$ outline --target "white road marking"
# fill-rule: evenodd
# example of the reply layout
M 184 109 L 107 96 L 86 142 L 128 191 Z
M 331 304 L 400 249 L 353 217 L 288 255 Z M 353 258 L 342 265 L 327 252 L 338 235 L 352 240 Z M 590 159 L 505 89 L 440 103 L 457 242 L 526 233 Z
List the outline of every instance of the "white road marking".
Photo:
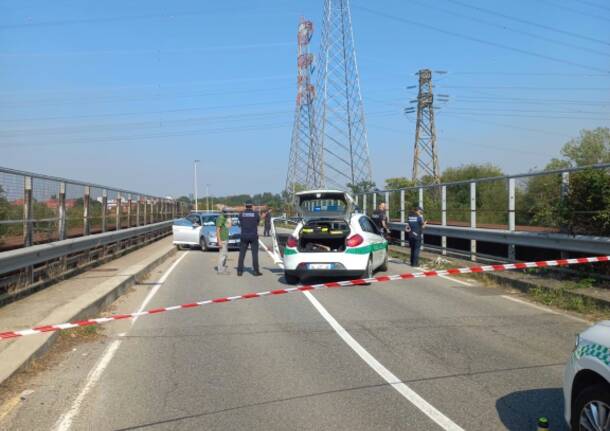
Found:
M 405 398 L 414 405 L 442 428 L 447 431 L 464 431 L 461 427 L 456 424 L 430 404 L 386 368 L 349 334 L 310 292 L 304 291 L 303 293 L 310 302 L 335 331 L 352 350 L 358 354 L 363 361 L 368 365 L 391 386 Z M 277 261 L 273 253 L 259 240 L 261 245 L 274 261 L 283 268 L 283 265 Z
M 594 323 L 594 322 L 584 319 L 565 313 L 559 312 L 544 306 L 539 305 L 508 295 L 500 295 L 502 298 L 528 306 L 535 309 L 552 314 L 564 316 L 571 319 L 579 322 L 588 324 L 590 325 Z
M 263 249 L 267 252 L 274 262 L 276 264 L 281 268 L 284 269 L 284 265 L 280 257 L 278 257 L 275 253 L 270 251 L 268 247 L 259 239 L 259 243 Z
M 93 369 L 87 376 L 85 385 L 73 402 L 69 410 L 60 417 L 53 428 L 56 431 L 67 431 L 71 428 L 73 420 L 78 414 L 85 398 L 91 390 L 97 383 L 105 370 L 112 360 L 122 342 L 121 340 L 114 340 L 106 349 L 102 356 Z M 162 276 L 145 298 L 140 307 L 138 313 L 142 312 L 155 295 L 171 273 L 188 253 L 185 253 L 174 262 Z M 138 315 L 132 319 L 130 327 L 133 327 L 138 317 Z M 118 337 L 124 337 L 127 333 L 120 333 Z
M 110 363 L 121 343 L 119 340 L 114 340 L 108 347 L 99 361 L 87 377 L 85 386 L 82 389 L 77 397 L 73 402 L 70 409 L 60 417 L 54 427 L 54 430 L 59 431 L 66 431 L 70 429 L 73 421 L 77 414 L 79 413 L 81 405 L 85 398 L 98 381 L 106 368 Z
M 391 386 L 404 397 L 443 429 L 447 431 L 464 431 L 463 429 L 425 400 L 386 368 L 349 334 L 309 291 L 302 292 L 316 309 L 348 346 L 380 376 Z
M 141 313 L 149 303 L 173 271 L 181 261 L 188 253 L 185 253 L 177 259 L 168 269 L 156 283 L 152 290 L 148 294 L 142 303 L 137 313 Z M 135 316 L 131 322 L 131 327 L 136 322 L 139 316 Z

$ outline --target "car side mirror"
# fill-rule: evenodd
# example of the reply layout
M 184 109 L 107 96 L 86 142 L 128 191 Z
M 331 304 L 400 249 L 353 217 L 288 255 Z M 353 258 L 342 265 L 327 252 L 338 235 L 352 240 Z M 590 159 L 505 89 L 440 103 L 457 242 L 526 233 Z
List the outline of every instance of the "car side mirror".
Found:
M 196 228 L 200 226 L 199 223 L 195 222 L 194 222 L 192 226 L 194 228 Z

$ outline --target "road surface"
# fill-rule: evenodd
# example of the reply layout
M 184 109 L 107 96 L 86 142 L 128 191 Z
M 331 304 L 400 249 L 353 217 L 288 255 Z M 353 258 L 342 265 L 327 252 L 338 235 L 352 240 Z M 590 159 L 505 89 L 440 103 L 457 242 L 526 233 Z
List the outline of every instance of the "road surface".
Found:
M 29 378 L 27 395 L 0 420 L 0 429 L 101 430 L 445 430 L 533 430 L 538 416 L 549 416 L 553 431 L 564 429 L 561 387 L 563 368 L 573 346 L 574 335 L 587 325 L 583 322 L 507 299 L 503 290 L 461 283 L 445 278 L 431 278 L 268 297 L 142 317 L 135 322 L 121 321 L 102 327 L 101 336 L 61 354 L 48 368 Z M 263 277 L 243 276 L 217 276 L 214 272 L 217 254 L 193 250 L 180 252 L 113 306 L 116 313 L 148 308 L 178 304 L 197 300 L 282 287 L 282 272 L 262 249 L 260 255 Z M 387 273 L 407 272 L 410 267 L 393 261 Z M 238 253 L 231 253 L 231 267 L 235 266 Z

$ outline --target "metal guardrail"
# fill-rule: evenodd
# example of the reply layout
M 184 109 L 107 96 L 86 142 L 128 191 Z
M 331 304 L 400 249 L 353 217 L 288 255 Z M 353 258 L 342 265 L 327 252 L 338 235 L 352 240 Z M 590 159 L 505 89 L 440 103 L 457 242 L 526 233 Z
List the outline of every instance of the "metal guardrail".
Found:
M 0 275 L 18 270 L 72 254 L 107 245 L 142 235 L 155 232 L 161 230 L 167 230 L 172 225 L 173 221 L 165 221 L 149 225 L 93 235 L 60 241 L 23 248 L 0 253 Z
M 425 209 L 426 218 L 433 221 L 425 231 L 429 234 L 440 237 L 440 249 L 444 255 L 448 249 L 447 238 L 457 238 L 471 241 L 468 253 L 473 261 L 477 259 L 477 241 L 508 245 L 508 260 L 518 260 L 516 246 L 560 250 L 563 255 L 572 252 L 604 254 L 608 252 L 608 238 L 583 235 L 572 235 L 560 220 L 560 208 L 562 203 L 569 203 L 571 182 L 574 175 L 587 170 L 610 172 L 610 163 L 583 167 L 561 169 L 426 185 L 420 185 L 403 189 L 381 190 L 356 195 L 355 200 L 364 213 L 369 213 L 376 207 L 378 202 L 385 202 L 388 217 L 399 227 L 404 225 L 409 209 L 419 206 Z M 600 211 L 590 211 L 581 211 L 584 218 Z M 601 212 L 610 211 L 610 208 L 601 208 Z M 401 241 L 405 240 L 404 230 L 401 234 Z
M 173 221 L 164 221 L 148 225 L 49 243 L 32 246 L 0 253 L 0 305 L 19 298 L 39 290 L 52 282 L 83 270 L 91 266 L 119 256 L 133 249 L 149 243 L 170 234 Z
M 121 230 L 160 222 L 183 216 L 191 209 L 189 204 L 165 197 L 154 196 L 142 193 L 90 183 L 0 167 L 0 251 L 20 248 L 98 233 Z
M 610 237 L 575 235 L 556 233 L 532 232 L 521 232 L 493 229 L 478 229 L 450 226 L 426 225 L 425 235 L 431 235 L 502 244 L 564 251 L 565 250 L 593 255 L 610 255 Z M 404 231 L 406 223 L 392 223 L 390 225 L 391 230 Z

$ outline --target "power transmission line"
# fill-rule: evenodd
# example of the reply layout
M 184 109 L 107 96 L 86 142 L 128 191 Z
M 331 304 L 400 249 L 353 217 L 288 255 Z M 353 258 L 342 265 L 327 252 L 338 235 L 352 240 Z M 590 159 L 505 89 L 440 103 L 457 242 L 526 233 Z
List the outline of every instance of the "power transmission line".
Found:
M 284 128 L 288 127 L 288 122 L 281 123 L 261 124 L 254 126 L 235 127 L 225 128 L 203 129 L 181 132 L 130 136 L 95 139 L 87 139 L 84 143 L 82 140 L 64 141 L 57 143 L 48 143 L 46 140 L 37 144 L 17 142 L 10 142 L 4 143 L 0 148 L 5 148 L 13 146 L 21 147 L 26 146 L 44 146 L 67 145 L 75 145 L 104 144 L 128 141 L 136 140 L 159 139 L 174 137 L 190 136 L 203 134 L 232 133 L 251 131 L 266 130 L 276 128 Z
M 570 12 L 580 15 L 599 20 L 605 21 L 607 22 L 610 18 L 605 16 L 601 16 L 590 13 L 584 12 L 584 11 L 568 7 L 567 6 L 558 4 L 548 0 L 539 0 L 554 7 Z
M 569 136 L 559 133 L 551 131 L 536 128 L 532 128 L 519 126 L 512 124 L 501 123 L 483 120 L 479 118 L 472 118 L 469 115 L 461 113 L 446 113 L 443 115 L 454 116 L 463 119 L 467 119 L 470 121 L 478 122 L 484 124 L 493 125 L 507 128 L 549 135 L 560 136 L 564 138 L 569 138 Z
M 149 94 L 143 94 L 139 96 L 114 95 L 108 95 L 96 97 L 87 96 L 86 101 L 87 105 L 94 103 L 102 104 L 107 103 L 124 102 L 128 103 L 146 101 L 150 100 L 193 98 L 205 96 L 231 95 L 238 94 L 264 93 L 272 94 L 273 90 L 278 90 L 287 89 L 290 87 L 286 86 L 257 89 L 232 90 L 222 91 L 206 92 L 188 91 L 185 93 L 171 94 L 167 93 Z M 3 107 L 23 107 L 29 105 L 42 106 L 40 105 L 51 106 L 66 103 L 75 103 L 83 100 L 83 97 L 75 96 L 75 99 L 67 98 L 60 100 L 47 99 L 33 100 L 26 100 L 13 103 L 4 104 Z
M 610 74 L 573 73 L 551 72 L 512 72 L 490 71 L 459 71 L 455 72 L 451 72 L 451 75 L 487 75 L 510 76 L 563 76 L 570 77 L 568 76 L 577 77 L 603 77 L 610 78 Z
M 572 0 L 579 3 L 588 5 L 592 7 L 598 8 L 604 10 L 610 11 L 610 7 L 603 6 L 597 3 L 585 0 Z
M 182 108 L 167 110 L 129 112 L 102 114 L 81 115 L 75 116 L 41 117 L 37 118 L 13 119 L 4 119 L 0 118 L 0 122 L 35 121 L 45 121 L 54 120 L 75 119 L 113 117 L 129 116 L 138 115 L 152 115 L 168 113 L 188 112 L 215 109 L 222 109 L 240 107 L 255 106 L 276 105 L 280 104 L 284 106 L 287 104 L 287 100 L 279 100 L 275 101 L 272 101 L 233 105 L 211 106 L 204 107 Z
M 272 116 L 277 118 L 279 114 L 286 114 L 292 111 L 282 110 L 284 111 L 271 111 L 255 113 L 237 114 L 221 116 L 212 116 L 170 120 L 155 120 L 136 122 L 109 123 L 91 124 L 73 127 L 58 127 L 4 130 L 0 132 L 0 137 L 26 135 L 30 136 L 39 134 L 50 135 L 56 134 L 95 133 L 100 129 L 105 132 L 126 128 L 130 129 L 158 127 L 163 128 L 173 127 L 176 125 L 187 125 L 192 122 L 195 125 L 201 125 L 201 123 L 230 121 L 234 121 L 242 122 L 249 119 L 259 119 L 262 117 Z
M 484 24 L 492 27 L 499 28 L 505 31 L 516 33 L 522 36 L 530 37 L 538 40 L 542 40 L 548 42 L 564 47 L 569 47 L 580 50 L 597 54 L 603 56 L 610 56 L 610 53 L 599 51 L 586 47 L 569 43 L 537 34 L 528 32 L 521 29 L 515 29 L 504 24 L 496 23 L 466 15 L 447 9 L 436 6 L 429 2 L 425 3 L 415 0 L 408 0 L 412 3 L 414 3 L 426 8 L 427 9 L 432 9 L 440 11 L 447 14 L 471 21 Z
M 610 91 L 610 87 L 551 87 L 529 86 L 518 86 L 514 85 L 508 86 L 497 86 L 475 85 L 443 85 L 442 88 L 461 88 L 468 89 L 472 88 L 489 89 L 498 89 L 507 90 L 522 89 L 532 91 L 545 91 L 549 90 L 558 91 Z
M 387 19 L 412 25 L 471 41 L 515 52 L 526 55 L 544 59 L 558 63 L 569 65 L 588 70 L 592 70 L 604 73 L 610 74 L 610 70 L 607 70 L 567 60 L 546 55 L 531 51 L 502 44 L 456 32 L 447 30 L 427 24 L 377 11 L 371 9 L 363 6 L 354 6 L 358 9 Z
M 548 153 L 540 153 L 527 150 L 520 148 L 516 148 L 511 146 L 510 148 L 502 147 L 498 147 L 482 144 L 471 142 L 466 143 L 466 142 L 452 138 L 448 138 L 443 136 L 442 140 L 452 142 L 458 143 L 463 145 L 472 146 L 496 150 L 504 152 L 513 154 L 517 152 L 525 154 L 530 154 L 540 156 L 548 157 Z M 370 125 L 371 128 L 388 131 L 394 133 L 404 136 L 406 130 L 400 130 L 377 125 Z
M 501 17 L 505 19 L 540 28 L 557 33 L 567 35 L 592 42 L 599 43 L 605 45 L 610 46 L 610 42 L 577 33 L 572 32 L 546 25 L 520 18 L 511 16 L 503 13 L 465 3 L 459 0 L 444 0 L 446 1 L 463 7 L 482 12 L 487 14 Z

